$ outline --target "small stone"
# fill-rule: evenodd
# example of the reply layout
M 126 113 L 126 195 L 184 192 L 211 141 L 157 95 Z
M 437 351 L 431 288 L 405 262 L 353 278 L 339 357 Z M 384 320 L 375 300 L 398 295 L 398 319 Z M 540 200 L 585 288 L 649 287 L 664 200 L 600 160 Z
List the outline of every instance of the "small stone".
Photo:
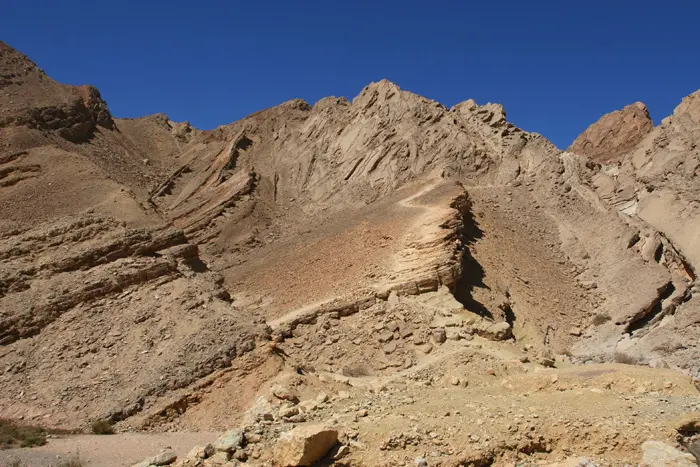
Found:
M 329 398 L 328 394 L 322 392 L 317 395 L 315 400 L 319 403 L 324 403 L 328 401 L 329 399 Z
M 487 374 L 491 376 L 495 376 L 495 372 L 493 368 L 488 368 L 486 371 Z
M 397 348 L 397 346 L 396 342 L 390 342 L 383 347 L 383 350 L 385 354 L 390 354 L 394 352 Z
M 307 400 L 299 402 L 299 407 L 305 412 L 309 412 L 316 409 L 318 407 L 319 403 L 315 400 Z
M 657 358 L 650 360 L 648 364 L 650 368 L 669 368 L 668 364 L 664 359 L 660 358 Z
M 416 457 L 415 459 L 415 463 L 416 467 L 427 467 L 428 465 L 428 464 L 425 458 L 420 457 Z
M 334 381 L 335 381 L 341 384 L 349 385 L 350 381 L 350 378 L 346 376 L 337 374 L 336 373 L 333 377 Z
M 343 445 L 338 448 L 336 452 L 333 456 L 333 459 L 336 460 L 340 459 L 346 456 L 349 452 L 349 448 L 347 445 Z
M 441 344 L 445 342 L 447 338 L 446 336 L 446 332 L 444 328 L 437 328 L 432 331 L 432 338 L 435 343 Z
M 379 335 L 377 338 L 380 343 L 386 343 L 392 340 L 393 340 L 393 333 L 392 331 L 388 331 Z
M 196 446 L 188 453 L 187 457 L 189 458 L 206 459 L 214 454 L 216 451 L 212 444 L 208 444 L 204 446 Z
M 541 365 L 546 367 L 553 368 L 555 367 L 555 360 L 552 358 L 548 356 L 540 356 L 537 358 L 537 362 Z
M 521 363 L 528 363 L 530 361 L 528 356 L 526 355 L 524 355 L 520 357 L 519 360 Z
M 451 384 L 455 386 L 461 385 L 460 384 L 461 382 L 459 377 L 455 376 L 454 375 L 451 379 Z
M 580 328 L 578 327 L 574 327 L 569 330 L 569 334 L 573 336 L 577 336 L 577 337 L 582 335 L 582 332 Z
M 231 455 L 229 452 L 223 451 L 219 451 L 212 455 L 211 457 L 207 459 L 209 465 L 222 465 L 227 464 L 231 457 Z
M 281 400 L 286 400 L 293 403 L 298 403 L 300 398 L 286 387 L 279 385 L 277 385 L 272 388 L 272 394 L 277 398 Z
M 358 411 L 357 414 L 358 417 L 367 417 L 368 415 L 368 411 L 366 409 L 362 409 Z
M 299 414 L 300 412 L 298 407 L 293 406 L 291 407 L 285 407 L 281 408 L 279 412 L 279 416 L 282 418 L 289 418 Z

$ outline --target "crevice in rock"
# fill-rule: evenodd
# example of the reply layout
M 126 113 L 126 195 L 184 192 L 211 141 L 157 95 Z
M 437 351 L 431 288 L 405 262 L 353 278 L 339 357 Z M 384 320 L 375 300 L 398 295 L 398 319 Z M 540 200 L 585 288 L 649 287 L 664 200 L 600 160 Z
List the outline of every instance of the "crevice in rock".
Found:
M 474 298 L 472 293 L 475 287 L 489 288 L 482 282 L 485 275 L 484 269 L 471 253 L 471 248 L 478 239 L 482 238 L 484 233 L 480 228 L 471 210 L 471 203 L 465 203 L 461 210 L 462 224 L 458 231 L 458 238 L 460 246 L 462 250 L 461 265 L 461 274 L 454 287 L 452 293 L 457 301 L 461 303 L 466 309 L 479 315 L 494 320 L 493 314 L 487 309 L 485 305 Z
M 512 309 L 511 305 L 509 304 L 504 304 L 501 308 L 504 314 L 506 322 L 512 327 L 513 327 L 516 320 L 516 316 Z
M 653 305 L 649 309 L 649 310 L 640 317 L 632 321 L 627 325 L 626 332 L 631 335 L 635 332 L 643 328 L 649 324 L 664 311 L 664 300 L 671 296 L 676 289 L 672 282 L 669 282 L 666 286 L 660 293 Z

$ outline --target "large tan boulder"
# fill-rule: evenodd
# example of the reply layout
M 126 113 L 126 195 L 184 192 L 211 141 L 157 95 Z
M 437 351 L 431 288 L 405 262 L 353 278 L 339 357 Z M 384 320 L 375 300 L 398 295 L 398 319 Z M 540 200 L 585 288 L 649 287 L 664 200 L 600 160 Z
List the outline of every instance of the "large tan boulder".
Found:
M 694 456 L 691 454 L 680 451 L 671 445 L 660 441 L 649 440 L 642 444 L 643 459 L 639 467 L 697 467 Z
M 281 435 L 274 452 L 274 462 L 276 466 L 284 467 L 299 466 L 310 466 L 324 456 L 338 442 L 338 431 L 319 424 L 313 425 L 301 426 Z

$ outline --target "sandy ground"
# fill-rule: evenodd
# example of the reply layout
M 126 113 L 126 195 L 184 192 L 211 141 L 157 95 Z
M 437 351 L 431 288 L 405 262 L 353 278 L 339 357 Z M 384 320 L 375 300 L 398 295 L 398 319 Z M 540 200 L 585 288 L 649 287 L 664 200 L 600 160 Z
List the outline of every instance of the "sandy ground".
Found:
M 62 438 L 50 439 L 48 444 L 40 447 L 15 449 L 0 451 L 0 466 L 6 466 L 14 459 L 19 459 L 31 467 L 49 467 L 54 465 L 62 459 L 69 459 L 78 458 L 85 466 L 98 467 L 105 467 L 130 466 L 166 448 L 174 450 L 180 456 L 186 455 L 193 446 L 207 443 L 214 439 L 218 434 L 206 432 L 192 433 L 180 432 L 178 433 L 122 433 L 108 436 L 92 435 L 79 435 Z

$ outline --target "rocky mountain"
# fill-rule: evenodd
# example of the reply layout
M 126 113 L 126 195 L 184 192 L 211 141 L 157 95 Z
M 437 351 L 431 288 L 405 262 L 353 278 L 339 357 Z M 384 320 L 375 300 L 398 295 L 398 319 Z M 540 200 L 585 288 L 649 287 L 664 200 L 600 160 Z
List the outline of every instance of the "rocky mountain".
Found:
M 699 429 L 678 425 L 676 418 L 700 411 L 694 378 L 700 378 L 700 314 L 696 271 L 700 264 L 698 168 L 700 164 L 700 91 L 689 96 L 656 128 L 643 104 L 635 103 L 592 124 L 566 152 L 508 122 L 503 106 L 468 100 L 449 108 L 384 81 L 369 84 L 351 101 L 330 96 L 313 105 L 296 99 L 207 132 L 160 114 L 136 119 L 115 119 L 95 88 L 57 84 L 20 52 L 0 44 L 0 417 L 65 428 L 86 428 L 93 420 L 106 420 L 122 432 L 241 429 L 179 461 L 181 465 L 251 464 L 304 465 L 328 454 L 328 465 L 527 465 L 584 454 L 591 464 L 620 465 L 643 458 L 681 455 L 669 442 L 692 446 Z

